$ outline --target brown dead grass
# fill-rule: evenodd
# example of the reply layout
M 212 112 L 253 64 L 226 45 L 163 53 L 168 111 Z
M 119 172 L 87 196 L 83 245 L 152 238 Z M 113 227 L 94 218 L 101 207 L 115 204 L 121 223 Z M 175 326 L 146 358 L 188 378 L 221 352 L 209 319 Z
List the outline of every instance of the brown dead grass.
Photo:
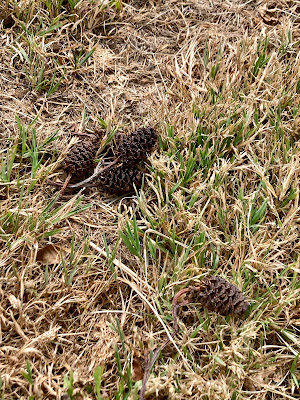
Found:
M 297 399 L 300 392 L 290 374 L 292 364 L 299 351 L 299 288 L 295 283 L 299 278 L 299 112 L 292 118 L 292 106 L 298 107 L 300 98 L 296 89 L 300 74 L 299 43 L 283 58 L 277 53 L 282 38 L 291 33 L 295 44 L 299 39 L 300 1 L 181 1 L 123 1 L 121 13 L 113 7 L 101 10 L 98 2 L 80 1 L 73 17 L 48 36 L 31 35 L 30 41 L 21 30 L 18 11 L 28 10 L 29 2 L 20 2 L 17 6 L 8 1 L 0 5 L 0 61 L 0 147 L 2 156 L 19 138 L 16 114 L 26 127 L 39 115 L 34 125 L 39 144 L 55 131 L 61 136 L 48 147 L 48 159 L 42 166 L 37 184 L 19 206 L 20 188 L 16 175 L 24 168 L 15 163 L 10 184 L 1 183 L 1 216 L 18 215 L 16 226 L 7 224 L 1 228 L 0 327 L 0 374 L 3 384 L 3 398 L 61 398 L 65 394 L 64 377 L 74 370 L 74 394 L 86 399 L 97 398 L 84 388 L 93 384 L 93 372 L 97 365 L 105 365 L 101 394 L 103 398 L 115 399 L 122 382 L 126 382 L 126 368 L 134 363 L 133 373 L 141 367 L 140 362 L 151 348 L 164 341 L 170 326 L 170 302 L 177 289 L 211 271 L 217 252 L 219 261 L 214 270 L 242 286 L 247 280 L 247 296 L 257 304 L 262 300 L 262 307 L 255 308 L 244 321 L 197 314 L 196 308 L 182 314 L 182 328 L 177 350 L 171 344 L 164 352 L 164 363 L 158 362 L 148 388 L 149 398 L 196 399 Z M 113 125 L 126 132 L 146 124 L 156 125 L 168 150 L 151 155 L 146 187 L 141 197 L 113 198 L 98 190 L 83 191 L 82 204 L 92 206 L 82 213 L 63 218 L 73 208 L 78 195 L 69 201 L 59 213 L 61 220 L 57 223 L 54 216 L 30 229 L 30 224 L 41 217 L 41 212 L 55 196 L 56 190 L 45 183 L 45 178 L 58 173 L 59 164 L 70 140 L 69 132 L 75 129 L 91 131 L 101 129 L 99 117 L 108 122 L 104 140 Z M 167 193 L 180 179 L 181 164 L 172 149 L 180 149 L 184 162 L 188 161 L 191 136 L 200 124 L 204 125 L 212 142 L 233 136 L 243 117 L 243 112 L 248 113 L 244 129 L 255 127 L 255 112 L 261 124 L 253 135 L 225 151 L 225 156 L 214 161 L 206 176 L 199 174 L 182 190 L 174 190 L 172 197 Z M 114 263 L 110 265 L 104 251 L 103 232 L 109 241 L 111 252 L 118 239 L 118 232 L 136 214 L 143 239 L 143 261 L 132 255 L 120 241 Z M 69 276 L 64 273 L 62 263 L 49 265 L 47 278 L 44 264 L 37 261 L 37 251 L 52 242 L 64 253 Z M 289 134 L 293 143 L 290 148 L 281 145 L 270 116 L 286 98 L 279 95 L 282 88 L 289 88 L 286 101 L 294 96 L 292 105 L 285 108 L 279 124 L 281 131 Z M 270 201 L 262 229 L 253 234 L 245 228 L 251 215 L 250 203 L 260 207 L 259 193 Z M 254 80 L 252 73 L 257 54 L 258 39 L 269 35 L 270 61 Z M 54 17 L 39 2 L 33 1 L 26 21 L 29 30 L 36 25 L 39 14 L 49 26 Z M 45 63 L 45 87 L 36 93 L 32 67 L 27 65 L 22 51 L 32 56 L 39 68 Z M 184 253 L 197 232 L 205 232 L 205 261 L 199 260 L 196 246 L 186 258 Z M 81 68 L 75 69 L 72 53 L 83 46 L 86 52 L 95 49 L 91 57 Z M 64 79 L 53 95 L 45 97 L 55 69 Z M 156 261 L 149 256 L 148 240 L 159 243 L 168 251 L 157 250 Z M 21 375 L 26 369 L 26 361 L 30 361 L 34 382 L 33 386 Z M 287 207 L 280 206 L 292 187 L 297 195 Z M 124 380 L 118 372 L 115 353 L 116 345 L 120 351 Z M 177 257 L 173 257 L 171 241 L 162 242 L 176 232 Z M 213 104 L 210 97 L 223 86 L 222 99 Z M 175 139 L 168 137 L 168 125 L 175 127 Z M 70 262 L 72 239 L 76 247 L 74 262 Z M 187 208 L 187 198 L 195 193 L 197 200 Z M 31 184 L 30 174 L 24 172 L 25 188 Z M 219 70 L 215 78 L 211 76 L 212 67 L 219 63 Z M 203 117 L 195 118 L 194 108 L 206 112 Z M 48 238 L 47 231 L 60 228 L 60 232 Z M 67 283 L 74 264 L 77 268 L 72 281 Z M 231 124 L 224 124 L 228 116 L 234 114 Z M 157 223 L 155 230 L 149 223 L 150 218 Z M 244 203 L 239 197 L 240 190 L 245 194 Z M 225 211 L 225 226 L 219 211 Z M 300 380 L 297 368 L 293 374 Z M 239 97 L 242 91 L 244 96 L 242 104 Z M 129 398 L 137 398 L 133 390 Z M 244 94 L 245 83 L 250 90 Z M 197 334 L 191 335 L 200 324 Z

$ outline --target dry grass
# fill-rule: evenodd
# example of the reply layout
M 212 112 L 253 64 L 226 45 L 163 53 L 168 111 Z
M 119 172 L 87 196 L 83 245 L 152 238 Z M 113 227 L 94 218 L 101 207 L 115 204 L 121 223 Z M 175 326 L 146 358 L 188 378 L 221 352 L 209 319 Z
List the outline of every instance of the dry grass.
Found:
M 147 398 L 172 399 L 244 400 L 297 399 L 300 395 L 299 229 L 300 117 L 300 2 L 295 0 L 251 1 L 240 0 L 182 1 L 81 1 L 72 7 L 73 1 L 7 1 L 0 4 L 0 149 L 2 157 L 0 219 L 1 268 L 0 285 L 0 384 L 2 399 L 102 399 L 138 399 L 144 357 L 150 349 L 164 342 L 172 330 L 171 301 L 177 290 L 201 280 L 206 274 L 217 273 L 239 286 L 252 304 L 244 320 L 220 317 L 194 305 L 182 311 L 179 338 L 164 350 L 150 377 Z M 103 146 L 113 129 L 128 131 L 146 124 L 156 125 L 160 135 L 160 149 L 151 156 L 143 190 L 126 198 L 111 198 L 100 190 L 82 191 L 67 201 L 56 200 L 57 191 L 46 183 L 46 178 L 61 175 L 59 165 L 71 142 L 69 133 L 75 129 L 88 131 L 103 130 Z M 99 390 L 100 366 L 104 368 Z

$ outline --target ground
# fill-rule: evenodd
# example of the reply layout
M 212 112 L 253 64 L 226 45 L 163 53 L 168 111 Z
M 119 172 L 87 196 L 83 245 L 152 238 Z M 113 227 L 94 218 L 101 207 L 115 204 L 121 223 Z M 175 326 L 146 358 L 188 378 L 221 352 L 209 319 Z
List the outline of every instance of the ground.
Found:
M 180 333 L 162 352 L 151 373 L 146 392 L 146 399 L 268 400 L 298 399 L 300 395 L 300 296 L 299 215 L 300 131 L 300 2 L 295 0 L 104 1 L 4 0 L 0 6 L 0 146 L 2 162 L 0 181 L 0 388 L 3 399 L 138 399 L 145 364 L 150 351 L 163 343 L 172 331 L 171 302 L 177 291 L 189 285 L 198 285 L 206 275 L 218 275 L 236 285 L 247 297 L 250 307 L 242 318 L 236 316 L 224 317 L 193 303 L 179 312 Z M 158 148 L 149 156 L 143 189 L 122 197 L 107 194 L 101 187 L 67 193 L 69 197 L 57 198 L 58 189 L 47 180 L 63 180 L 62 162 L 72 145 L 79 140 L 71 132 L 100 133 L 99 160 L 114 142 L 116 132 L 127 133 L 146 125 L 154 126 L 160 137 Z

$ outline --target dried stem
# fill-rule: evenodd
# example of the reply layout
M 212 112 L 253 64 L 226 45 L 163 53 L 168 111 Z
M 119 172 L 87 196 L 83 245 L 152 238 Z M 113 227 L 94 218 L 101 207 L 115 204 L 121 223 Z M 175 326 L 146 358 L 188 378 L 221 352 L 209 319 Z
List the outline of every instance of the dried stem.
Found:
M 85 133 L 81 132 L 73 132 L 70 134 L 80 136 L 86 136 L 90 137 L 90 134 Z
M 98 186 L 98 184 L 94 184 L 86 185 L 105 171 L 109 169 L 113 166 L 117 164 L 120 160 L 120 159 L 118 156 L 117 158 L 106 166 L 101 170 L 99 171 L 98 167 L 99 163 L 97 166 L 94 173 L 88 178 L 83 181 L 77 183 L 72 185 L 69 185 L 69 188 L 81 188 L 87 186 L 91 187 L 96 186 Z
M 150 372 L 156 361 L 160 353 L 167 345 L 171 341 L 169 338 L 163 345 L 158 348 L 154 350 L 152 358 L 148 363 L 145 369 L 140 395 L 140 400 L 145 400 L 145 395 L 147 383 L 150 375 Z M 177 316 L 177 312 L 178 308 L 185 305 L 189 303 L 189 300 L 186 300 L 178 304 L 178 299 L 183 295 L 191 291 L 190 287 L 188 287 L 179 291 L 174 297 L 172 301 L 173 330 L 174 329 L 173 333 L 171 337 L 174 338 L 177 334 L 179 329 L 178 325 Z
M 102 169 L 100 170 L 101 164 L 102 166 L 102 161 L 99 162 L 96 167 L 93 174 L 91 176 L 84 180 L 72 185 L 69 185 L 66 187 L 71 188 L 78 188 L 89 187 L 98 186 L 97 182 L 93 184 L 88 184 L 100 175 L 105 171 L 110 168 L 116 164 L 120 161 L 119 157 L 117 158 Z M 60 187 L 64 187 L 62 186 L 65 185 L 60 182 L 55 182 L 47 178 L 47 182 L 51 184 Z
M 140 400 L 145 400 L 145 397 L 146 387 L 150 374 L 150 372 L 158 357 L 160 353 L 167 345 L 170 341 L 170 339 L 167 339 L 167 340 L 163 345 L 158 348 L 157 348 L 154 350 L 152 359 L 149 361 L 145 369 L 141 390 L 140 396 Z M 173 339 L 175 335 L 175 331 L 172 335 L 172 337 Z

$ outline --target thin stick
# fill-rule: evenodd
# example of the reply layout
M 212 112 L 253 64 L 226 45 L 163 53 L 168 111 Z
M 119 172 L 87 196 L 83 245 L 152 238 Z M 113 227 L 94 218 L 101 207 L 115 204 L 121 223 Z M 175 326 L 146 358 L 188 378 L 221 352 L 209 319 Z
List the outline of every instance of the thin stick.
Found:
M 72 185 L 66 186 L 69 188 L 76 188 L 89 187 L 98 186 L 98 184 L 96 183 L 87 185 L 88 183 L 92 181 L 97 177 L 102 174 L 102 173 L 116 164 L 120 161 L 119 157 L 113 161 L 106 166 L 101 170 L 100 171 L 101 164 L 102 166 L 102 161 L 99 162 L 96 167 L 93 174 L 91 176 L 84 180 Z M 47 179 L 47 182 L 62 188 L 63 184 L 59 182 L 55 182 L 51 180 Z
M 117 158 L 106 166 L 101 170 L 97 170 L 98 166 L 96 168 L 94 173 L 88 178 L 83 181 L 79 182 L 75 184 L 67 186 L 70 188 L 81 188 L 87 186 L 86 184 L 90 182 L 95 178 L 102 174 L 102 173 L 116 164 L 120 161 L 120 159 L 119 157 Z M 98 186 L 98 184 L 97 184 L 91 184 L 87 187 Z
M 145 395 L 147 384 L 150 374 L 150 372 L 156 361 L 160 353 L 177 334 L 179 329 L 177 318 L 177 312 L 178 308 L 185 305 L 189 303 L 189 300 L 186 300 L 178 304 L 178 299 L 183 295 L 191 291 L 189 287 L 179 291 L 174 297 L 172 301 L 172 305 L 173 327 L 173 333 L 170 338 L 168 338 L 166 342 L 158 348 L 154 350 L 152 359 L 148 363 L 145 369 L 140 395 L 140 400 L 145 400 Z
M 85 133 L 81 132 L 73 132 L 70 134 L 80 136 L 89 136 L 90 138 L 90 134 Z
M 168 339 L 167 340 L 163 345 L 158 348 L 157 348 L 154 350 L 152 359 L 149 361 L 145 369 L 140 395 L 140 400 L 145 400 L 145 395 L 147 383 L 150 375 L 150 372 L 158 357 L 160 353 L 167 345 L 167 344 L 172 340 Z M 174 332 L 172 335 L 172 338 L 174 338 L 175 334 Z

